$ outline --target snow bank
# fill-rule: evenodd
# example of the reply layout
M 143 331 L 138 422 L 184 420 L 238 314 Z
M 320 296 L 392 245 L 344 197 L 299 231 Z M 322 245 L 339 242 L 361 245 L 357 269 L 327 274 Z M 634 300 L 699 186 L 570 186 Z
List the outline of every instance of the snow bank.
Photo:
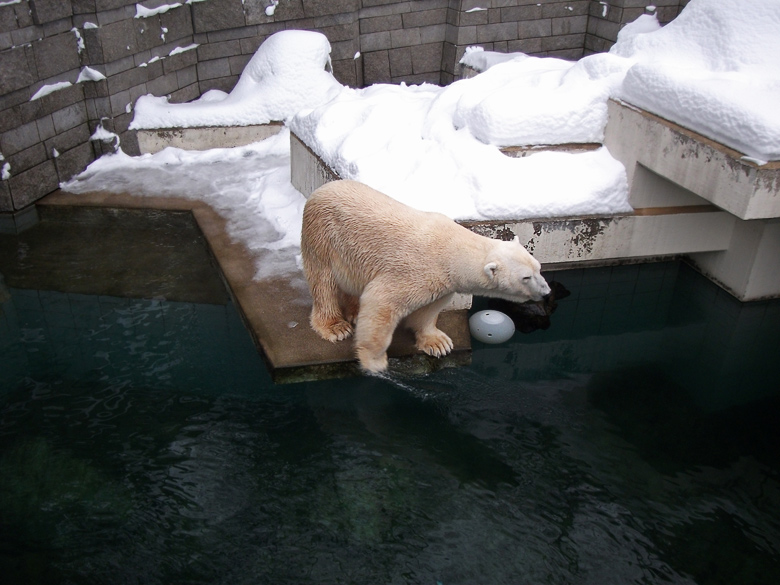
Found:
M 780 2 L 773 0 L 692 0 L 679 17 L 657 32 L 637 35 L 613 48 L 613 54 L 638 61 L 628 72 L 622 85 L 616 93 L 617 97 L 694 130 L 756 159 L 780 160 L 780 11 Z
M 486 51 L 481 47 L 475 46 L 466 47 L 465 53 L 460 62 L 460 63 L 473 69 L 479 72 L 485 71 L 496 64 L 515 59 L 523 59 L 527 56 L 521 53 L 503 53 L 490 51 Z
M 298 111 L 330 100 L 344 89 L 326 69 L 330 62 L 330 45 L 326 37 L 320 33 L 296 30 L 278 32 L 266 39 L 247 64 L 234 89 L 221 100 L 202 100 L 181 104 L 169 103 L 168 98 L 146 95 L 137 100 L 131 129 L 214 126 L 241 126 L 286 120 Z
M 610 89 L 606 84 L 593 82 L 588 76 L 569 76 L 574 64 L 560 59 L 528 57 L 521 60 L 507 61 L 491 68 L 483 74 L 458 84 L 454 84 L 443 90 L 460 94 L 452 119 L 456 127 L 468 129 L 474 137 L 485 143 L 499 146 L 593 142 L 601 142 L 606 119 L 606 104 Z
M 456 127 L 467 128 L 479 141 L 499 146 L 602 142 L 607 118 L 607 100 L 620 86 L 627 72 L 636 61 L 613 53 L 591 55 L 575 63 L 555 58 L 534 58 L 521 53 L 505 54 L 474 50 L 466 52 L 461 62 L 483 73 L 475 77 L 452 84 L 444 92 L 458 94 L 453 120 Z M 618 45 L 628 42 L 635 36 L 660 29 L 656 16 L 644 15 L 620 31 Z
M 540 153 L 518 159 L 507 157 L 497 148 L 475 139 L 469 131 L 452 125 L 461 92 L 424 84 L 420 86 L 376 86 L 342 93 L 333 101 L 312 110 L 302 112 L 290 121 L 290 128 L 342 177 L 362 181 L 413 207 L 424 210 L 441 212 L 455 219 L 505 219 L 567 215 L 620 213 L 629 211 L 625 170 L 604 149 L 584 154 Z
M 591 55 L 567 66 L 554 59 L 538 59 L 536 63 L 522 54 L 494 56 L 487 52 L 468 52 L 460 62 L 486 72 L 473 79 L 484 79 L 459 90 L 464 94 L 458 115 L 461 125 L 468 128 L 480 141 L 498 145 L 558 143 L 601 140 L 606 119 L 606 99 L 612 96 L 669 119 L 759 160 L 780 160 L 780 23 L 780 3 L 776 0 L 692 0 L 678 18 L 661 29 L 654 15 L 644 15 L 622 29 L 610 53 Z
M 296 271 L 295 256 L 300 241 L 301 219 L 305 198 L 290 184 L 289 131 L 285 130 L 269 139 L 243 147 L 197 151 L 187 151 L 170 147 L 154 154 L 130 156 L 121 151 L 103 156 L 92 163 L 84 172 L 61 186 L 63 190 L 76 193 L 103 191 L 119 193 L 128 192 L 141 196 L 179 197 L 204 201 L 226 218 L 229 235 L 263 257 L 257 260 L 257 277 L 263 277 Z

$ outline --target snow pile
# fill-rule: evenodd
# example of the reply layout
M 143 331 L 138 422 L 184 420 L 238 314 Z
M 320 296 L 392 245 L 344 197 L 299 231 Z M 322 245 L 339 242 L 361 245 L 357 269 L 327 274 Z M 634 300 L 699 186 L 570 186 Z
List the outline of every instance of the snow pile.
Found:
M 66 191 L 81 193 L 96 191 L 127 192 L 142 196 L 180 197 L 206 202 L 227 220 L 228 235 L 261 256 L 256 263 L 258 278 L 297 271 L 293 252 L 299 247 L 302 210 L 306 199 L 290 184 L 289 131 L 285 130 L 274 136 L 249 146 L 201 151 L 187 151 L 170 147 L 154 154 L 130 156 L 120 150 L 115 154 L 105 155 L 95 161 L 81 174 L 61 186 Z
M 30 99 L 30 101 L 34 101 L 52 93 L 74 85 L 68 81 L 55 82 L 57 83 L 43 85 Z M 75 83 L 80 83 L 88 81 L 98 81 L 106 79 L 104 75 L 96 70 L 86 66 L 81 70 Z
M 419 86 L 378 86 L 343 92 L 328 104 L 301 113 L 290 121 L 290 128 L 342 177 L 362 181 L 413 207 L 424 210 L 441 212 L 455 219 L 507 219 L 530 217 L 616 213 L 630 211 L 624 168 L 605 149 L 579 154 L 547 152 L 516 159 L 505 156 L 495 147 L 476 140 L 468 130 L 455 128 L 452 123 L 459 93 L 426 84 Z
M 464 56 L 461 58 L 460 63 L 477 71 L 482 72 L 499 63 L 514 59 L 520 59 L 525 58 L 525 54 L 521 53 L 504 53 L 489 51 L 485 51 L 482 47 L 476 46 L 470 46 L 466 48 Z
M 455 83 L 444 89 L 442 99 L 455 103 L 452 113 L 454 127 L 466 129 L 481 142 L 498 146 L 559 144 L 602 142 L 607 118 L 607 100 L 620 86 L 627 72 L 637 61 L 613 53 L 591 55 L 575 63 L 555 58 L 537 58 L 520 53 L 504 54 L 478 50 L 466 51 L 461 63 L 483 72 L 478 76 Z M 656 16 L 644 15 L 620 31 L 617 46 L 629 42 L 634 36 L 660 29 Z
M 81 70 L 77 79 L 77 84 L 86 81 L 98 81 L 106 79 L 105 75 L 104 75 L 98 71 L 87 66 L 85 66 Z
M 146 18 L 167 12 L 172 9 L 180 7 L 182 3 L 176 3 L 172 4 L 168 4 L 159 6 L 155 8 L 146 8 L 140 4 L 136 4 L 136 13 L 134 17 L 137 19 L 142 18 Z
M 595 59 L 592 74 L 586 69 L 563 88 L 561 81 L 575 65 L 562 60 L 521 56 L 497 64 L 476 77 L 462 80 L 444 88 L 425 84 L 413 87 L 378 85 L 359 90 L 345 90 L 329 102 L 299 113 L 288 122 L 293 131 L 342 177 L 362 181 L 416 208 L 444 213 L 453 218 L 480 220 L 624 213 L 630 211 L 625 171 L 604 148 L 586 153 L 545 152 L 518 159 L 506 157 L 496 146 L 596 142 L 602 141 L 612 70 L 609 63 L 599 68 Z M 591 81 L 598 74 L 600 82 Z
M 627 74 L 617 96 L 626 101 L 692 129 L 754 158 L 765 160 L 780 160 L 780 3 L 776 0 L 692 0 L 678 18 L 653 34 L 637 35 L 613 48 L 612 54 L 638 61 Z
M 320 33 L 297 30 L 276 32 L 262 44 L 247 64 L 234 89 L 228 94 L 222 93 L 222 99 L 199 100 L 181 104 L 171 104 L 166 97 L 142 96 L 137 101 L 131 129 L 146 129 L 180 127 L 225 126 L 241 126 L 286 120 L 298 111 L 330 100 L 343 89 L 330 72 L 325 69 L 330 63 L 330 45 L 326 37 Z
M 595 81 L 588 74 L 575 76 L 570 73 L 577 66 L 562 59 L 527 57 L 504 62 L 463 83 L 451 85 L 443 91 L 458 94 L 453 116 L 455 127 L 467 128 L 479 141 L 499 146 L 601 142 L 606 121 L 606 105 L 610 88 L 608 84 Z
M 485 143 L 500 145 L 601 141 L 606 120 L 606 98 L 616 97 L 696 131 L 760 161 L 780 159 L 780 25 L 780 3 L 776 0 L 692 0 L 679 17 L 661 29 L 654 15 L 645 15 L 623 28 L 609 53 L 588 56 L 574 64 L 552 59 L 534 59 L 521 54 L 500 55 L 476 51 L 468 52 L 461 62 L 485 73 L 473 79 L 480 80 L 456 91 L 462 92 L 454 121 Z

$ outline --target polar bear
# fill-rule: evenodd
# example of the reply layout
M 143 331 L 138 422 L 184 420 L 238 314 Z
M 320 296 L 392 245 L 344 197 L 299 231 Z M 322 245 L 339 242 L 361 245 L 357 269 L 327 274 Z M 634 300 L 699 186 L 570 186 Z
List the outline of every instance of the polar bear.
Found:
M 444 215 L 416 210 L 357 181 L 339 180 L 322 185 L 310 197 L 304 206 L 301 243 L 303 269 L 314 301 L 309 323 L 321 337 L 332 342 L 347 339 L 355 331 L 356 354 L 362 368 L 372 374 L 386 370 L 388 363 L 386 352 L 394 331 L 401 321 L 415 333 L 416 347 L 431 356 L 442 357 L 453 349 L 450 337 L 436 327 L 438 314 L 447 305 L 455 292 L 501 298 L 516 302 L 539 301 L 551 292 L 540 272 L 540 264 L 519 242 L 494 240 L 474 233 Z

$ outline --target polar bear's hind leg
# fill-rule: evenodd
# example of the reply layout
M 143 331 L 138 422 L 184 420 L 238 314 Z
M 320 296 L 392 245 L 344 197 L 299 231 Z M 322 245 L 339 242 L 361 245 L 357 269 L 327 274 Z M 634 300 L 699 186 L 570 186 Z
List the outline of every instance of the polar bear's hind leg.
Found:
M 310 326 L 324 339 L 333 343 L 349 338 L 353 332 L 352 325 L 345 319 L 340 306 L 340 291 L 332 274 L 328 269 L 318 270 L 319 274 L 314 274 L 308 279 L 310 283 L 315 283 L 310 287 L 313 300 L 313 306 L 310 318 Z
M 387 296 L 381 293 L 388 289 L 377 281 L 373 281 L 366 288 L 360 298 L 360 308 L 357 320 L 355 339 L 356 350 L 358 359 L 362 368 L 370 373 L 377 373 L 385 371 L 388 365 L 387 350 L 392 340 L 394 331 L 404 315 L 402 309 L 382 299 Z

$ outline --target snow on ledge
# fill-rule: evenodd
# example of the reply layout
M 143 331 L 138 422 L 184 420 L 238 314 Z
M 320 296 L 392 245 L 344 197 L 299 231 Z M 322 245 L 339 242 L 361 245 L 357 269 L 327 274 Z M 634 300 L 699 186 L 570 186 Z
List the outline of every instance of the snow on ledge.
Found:
M 300 30 L 287 30 L 278 32 L 266 39 L 247 64 L 234 89 L 220 100 L 198 100 L 181 104 L 168 102 L 168 98 L 145 95 L 137 100 L 131 129 L 186 128 L 208 126 L 246 126 L 286 120 L 299 111 L 328 101 L 344 89 L 327 69 L 330 63 L 330 45 L 326 37 L 320 33 Z

